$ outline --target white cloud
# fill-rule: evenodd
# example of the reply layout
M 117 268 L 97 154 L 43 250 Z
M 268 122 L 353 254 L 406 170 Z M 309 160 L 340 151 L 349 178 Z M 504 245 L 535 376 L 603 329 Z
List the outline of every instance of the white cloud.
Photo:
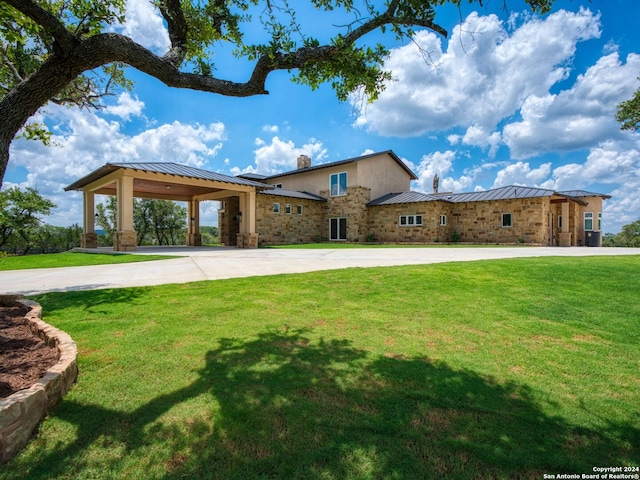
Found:
M 126 121 L 130 120 L 131 116 L 137 117 L 141 116 L 144 108 L 144 102 L 140 101 L 137 96 L 133 96 L 128 92 L 123 92 L 118 97 L 117 104 L 106 106 L 103 111 L 108 114 L 116 116 Z
M 276 125 L 270 125 L 268 124 L 263 126 L 263 131 L 270 133 L 278 133 L 279 129 L 280 128 Z
M 567 151 L 594 147 L 605 140 L 623 137 L 615 118 L 616 105 L 623 100 L 631 97 L 637 86 L 636 76 L 640 68 L 640 55 L 634 54 L 628 55 L 626 65 L 620 61 L 618 53 L 614 52 L 601 58 L 583 74 L 579 76 L 572 87 L 557 94 L 531 95 L 524 102 L 521 111 L 522 121 L 507 124 L 503 131 L 505 143 L 510 147 L 512 157 L 517 159 L 529 157 L 550 151 Z
M 113 121 L 108 121 L 93 112 L 50 106 L 44 118 L 52 125 L 52 145 L 47 147 L 38 142 L 19 139 L 14 141 L 11 148 L 11 162 L 13 166 L 27 168 L 28 174 L 22 185 L 37 188 L 41 194 L 52 200 L 58 207 L 52 216 L 46 220 L 51 224 L 67 225 L 81 221 L 81 203 L 79 194 L 64 192 L 63 188 L 108 162 L 154 162 L 169 161 L 201 167 L 205 167 L 217 154 L 225 137 L 225 129 L 223 123 L 212 123 L 208 125 L 174 123 L 166 124 L 131 135 L 123 132 L 120 123 Z
M 321 163 L 326 156 L 326 151 L 321 142 L 315 139 L 310 139 L 307 143 L 300 147 L 296 147 L 292 141 L 283 141 L 277 135 L 271 139 L 271 143 L 267 143 L 264 139 L 257 138 L 254 143 L 258 148 L 254 150 L 255 158 L 255 165 L 251 165 L 242 169 L 237 167 L 230 170 L 235 175 L 243 173 L 257 173 L 265 175 L 272 175 L 297 168 L 297 159 L 299 155 L 306 155 L 312 157 L 312 164 L 316 164 Z
M 474 12 L 468 16 L 463 24 L 454 29 L 446 51 L 443 52 L 441 39 L 431 32 L 423 31 L 417 33 L 414 39 L 424 52 L 428 52 L 431 64 L 427 63 L 416 45 L 412 44 L 393 50 L 384 67 L 391 70 L 396 81 L 390 82 L 377 101 L 361 110 L 356 124 L 383 135 L 414 136 L 430 131 L 444 131 L 455 126 L 469 127 L 475 125 L 490 133 L 500 121 L 516 113 L 526 99 L 533 95 L 541 97 L 547 95 L 551 87 L 567 77 L 569 64 L 575 52 L 578 42 L 600 36 L 599 17 L 584 9 L 576 13 L 559 10 L 544 19 L 531 18 L 514 30 L 508 30 L 496 15 L 480 16 Z
M 492 188 L 497 188 L 503 186 L 514 185 L 538 186 L 541 182 L 547 179 L 551 172 L 552 168 L 552 163 L 545 163 L 536 168 L 532 168 L 529 163 L 518 162 L 509 165 L 498 172 Z
M 167 51 L 170 47 L 170 42 L 167 29 L 164 24 L 164 21 L 157 7 L 151 2 L 147 0 L 126 0 L 126 15 L 125 22 L 121 25 L 116 26 L 115 31 L 130 37 L 136 42 L 153 51 L 161 54 Z

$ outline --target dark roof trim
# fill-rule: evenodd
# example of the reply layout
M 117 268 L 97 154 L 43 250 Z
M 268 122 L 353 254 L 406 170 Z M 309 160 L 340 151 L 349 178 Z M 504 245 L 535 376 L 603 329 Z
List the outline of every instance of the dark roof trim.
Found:
M 273 188 L 273 186 L 251 180 L 226 175 L 180 164 L 169 162 L 141 162 L 137 163 L 108 163 L 68 186 L 64 188 L 65 191 L 76 190 L 80 190 L 87 185 L 111 173 L 120 169 L 166 174 L 181 177 L 215 181 L 235 185 L 250 186 L 268 189 Z
M 280 196 L 284 197 L 293 198 L 303 199 L 317 201 L 327 202 L 326 198 L 307 192 L 301 191 L 303 192 L 277 188 L 272 188 L 274 189 L 264 190 L 258 193 L 267 195 L 276 196 Z
M 311 171 L 343 165 L 369 159 L 380 155 L 387 154 L 409 175 L 412 180 L 417 180 L 418 178 L 414 172 L 391 150 L 385 150 L 387 151 L 378 152 L 358 157 L 351 158 L 304 168 L 289 171 L 265 177 L 264 180 L 270 180 L 286 176 L 298 174 Z

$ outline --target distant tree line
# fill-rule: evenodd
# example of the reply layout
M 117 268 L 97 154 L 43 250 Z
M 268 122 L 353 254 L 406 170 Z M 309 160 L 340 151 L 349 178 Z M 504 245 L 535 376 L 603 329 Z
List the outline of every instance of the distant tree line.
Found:
M 0 250 L 12 254 L 49 253 L 64 251 L 79 246 L 82 229 L 76 224 L 69 227 L 61 227 L 42 223 L 42 217 L 47 216 L 56 205 L 49 200 L 44 198 L 33 188 L 20 189 L 15 187 L 0 191 Z
M 603 237 L 602 244 L 603 246 L 612 247 L 640 247 L 640 219 L 627 225 L 623 226 L 621 232 L 617 234 L 606 233 Z
M 69 227 L 60 227 L 43 223 L 42 218 L 48 216 L 56 205 L 43 197 L 33 188 L 20 189 L 16 187 L 0 190 L 0 250 L 12 254 L 54 253 L 69 250 L 80 245 L 82 229 L 77 223 Z M 134 227 L 138 235 L 138 245 L 184 245 L 186 240 L 187 209 L 173 202 L 164 200 L 134 199 Z M 115 230 L 117 214 L 115 197 L 109 197 L 106 203 L 97 204 L 96 224 L 103 232 L 98 235 L 99 246 L 113 246 L 112 236 Z M 218 243 L 218 227 L 201 227 L 202 245 L 213 245 Z

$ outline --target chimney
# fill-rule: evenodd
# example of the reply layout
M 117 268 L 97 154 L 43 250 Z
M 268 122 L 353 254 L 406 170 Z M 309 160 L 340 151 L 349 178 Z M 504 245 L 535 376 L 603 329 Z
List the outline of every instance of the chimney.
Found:
M 299 155 L 297 161 L 297 168 L 300 169 L 307 168 L 311 167 L 311 159 L 309 156 L 305 155 Z

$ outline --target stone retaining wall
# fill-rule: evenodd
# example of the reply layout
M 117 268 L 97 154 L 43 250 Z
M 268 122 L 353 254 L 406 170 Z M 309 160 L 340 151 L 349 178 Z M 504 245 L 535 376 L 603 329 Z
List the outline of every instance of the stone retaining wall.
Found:
M 46 342 L 49 346 L 56 347 L 60 353 L 58 363 L 49 369 L 43 377 L 30 388 L 19 391 L 8 397 L 0 400 L 0 463 L 5 463 L 18 453 L 31 437 L 39 423 L 45 417 L 47 410 L 57 404 L 75 381 L 78 375 L 77 360 L 77 346 L 68 334 L 42 321 L 42 308 L 38 303 L 15 296 L 0 295 L 0 305 L 8 305 L 19 303 L 29 307 L 30 311 L 25 315 L 26 322 L 34 333 Z

